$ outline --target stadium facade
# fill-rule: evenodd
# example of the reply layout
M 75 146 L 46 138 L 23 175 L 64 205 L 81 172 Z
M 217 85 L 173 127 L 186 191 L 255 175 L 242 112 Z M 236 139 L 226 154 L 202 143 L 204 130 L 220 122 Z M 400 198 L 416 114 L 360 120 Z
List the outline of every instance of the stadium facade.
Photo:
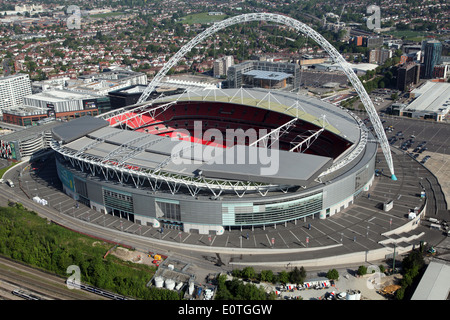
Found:
M 273 225 L 305 218 L 309 216 L 325 219 L 352 204 L 356 197 L 371 186 L 374 176 L 377 143 L 362 121 L 350 111 L 310 97 L 280 92 L 271 92 L 261 89 L 240 89 L 190 91 L 182 94 L 160 98 L 124 108 L 96 117 L 83 117 L 54 128 L 52 146 L 56 155 L 58 175 L 66 193 L 95 210 L 124 218 L 139 224 L 178 229 L 187 232 L 221 235 L 227 228 L 248 228 Z

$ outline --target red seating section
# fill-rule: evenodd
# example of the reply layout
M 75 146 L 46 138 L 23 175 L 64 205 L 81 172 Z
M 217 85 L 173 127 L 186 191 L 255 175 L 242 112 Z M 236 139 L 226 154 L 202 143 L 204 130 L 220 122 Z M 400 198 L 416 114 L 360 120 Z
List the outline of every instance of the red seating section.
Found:
M 266 129 L 267 133 L 292 119 L 287 115 L 260 108 L 220 102 L 199 102 L 193 101 L 174 105 L 154 118 L 145 111 L 138 113 L 128 112 L 108 120 L 111 125 L 119 121 L 124 121 L 125 125 L 130 129 L 160 136 L 164 135 L 169 137 L 223 148 L 237 144 L 250 144 L 249 138 L 243 141 L 231 135 L 232 141 L 227 141 L 227 129 L 234 130 L 241 129 L 245 132 L 250 129 L 254 129 L 256 133 L 260 135 L 260 129 Z M 306 153 L 336 157 L 349 146 L 346 141 L 331 133 L 324 131 L 318 138 L 318 142 L 312 144 Z M 309 135 L 307 130 L 318 130 L 317 126 L 302 121 L 281 137 L 279 141 L 279 148 L 286 151 L 293 147 L 291 141 L 299 141 L 297 136 L 303 134 Z M 207 129 L 217 129 L 222 133 L 220 137 L 215 137 L 213 141 L 197 138 L 199 136 L 203 137 Z M 207 131 L 213 133 L 215 131 Z

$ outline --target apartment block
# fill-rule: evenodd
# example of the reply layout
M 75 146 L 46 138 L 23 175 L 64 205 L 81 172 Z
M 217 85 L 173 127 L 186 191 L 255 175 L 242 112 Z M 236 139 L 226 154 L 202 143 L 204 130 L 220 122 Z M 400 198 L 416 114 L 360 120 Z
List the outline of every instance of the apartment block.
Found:
M 29 78 L 28 74 L 17 74 L 0 78 L 0 112 L 6 108 L 14 107 L 22 105 L 24 96 L 32 94 L 31 86 L 31 82 Z

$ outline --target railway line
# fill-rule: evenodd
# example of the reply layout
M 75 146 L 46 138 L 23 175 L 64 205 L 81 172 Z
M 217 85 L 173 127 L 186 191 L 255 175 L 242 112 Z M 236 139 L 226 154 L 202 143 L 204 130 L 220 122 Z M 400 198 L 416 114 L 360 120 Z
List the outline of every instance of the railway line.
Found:
M 29 267 L 0 256 L 0 298 L 6 300 L 22 299 L 33 300 L 109 300 L 108 298 L 97 294 L 85 291 L 67 288 L 64 278 L 36 269 Z

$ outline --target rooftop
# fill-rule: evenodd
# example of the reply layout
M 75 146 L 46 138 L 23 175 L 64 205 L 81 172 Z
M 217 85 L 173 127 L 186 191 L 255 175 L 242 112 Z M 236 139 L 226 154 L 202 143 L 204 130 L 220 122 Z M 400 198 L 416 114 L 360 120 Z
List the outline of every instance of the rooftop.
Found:
M 47 108 L 42 108 L 33 106 L 23 105 L 18 105 L 20 106 L 16 106 L 3 109 L 3 114 L 10 114 L 22 116 L 40 115 L 47 114 Z
M 286 73 L 282 72 L 268 71 L 256 70 L 252 70 L 243 74 L 244 75 L 248 76 L 252 76 L 256 79 L 266 80 L 281 81 L 291 77 L 291 74 Z
M 89 94 L 66 90 L 48 90 L 42 92 L 26 96 L 26 98 L 29 98 L 33 99 L 46 101 L 51 102 L 58 102 L 70 100 L 74 100 L 87 99 L 97 98 L 99 97 Z
M 53 128 L 61 125 L 61 121 L 51 121 L 40 125 L 28 127 L 18 131 L 1 136 L 1 140 L 6 141 L 26 141 L 31 139 L 35 139 L 37 135 L 43 134 L 44 132 L 52 130 Z
M 425 84 L 411 92 L 416 98 L 412 103 L 407 106 L 406 110 L 413 111 L 411 110 L 426 112 L 438 112 L 447 113 L 450 108 L 450 83 L 441 82 L 437 82 L 427 81 Z
M 439 262 L 431 261 L 426 270 L 418 286 L 411 299 L 412 300 L 447 300 L 449 295 L 450 289 L 450 266 Z

